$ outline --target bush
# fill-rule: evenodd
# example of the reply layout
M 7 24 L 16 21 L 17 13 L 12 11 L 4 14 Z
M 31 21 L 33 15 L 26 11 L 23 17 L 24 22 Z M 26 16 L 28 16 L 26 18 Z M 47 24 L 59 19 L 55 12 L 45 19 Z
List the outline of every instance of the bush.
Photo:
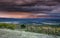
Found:
M 0 28 L 4 28 L 11 29 L 15 29 L 16 27 L 16 25 L 14 24 L 12 24 L 0 23 Z
M 21 28 L 25 28 L 26 27 L 23 23 L 21 26 Z

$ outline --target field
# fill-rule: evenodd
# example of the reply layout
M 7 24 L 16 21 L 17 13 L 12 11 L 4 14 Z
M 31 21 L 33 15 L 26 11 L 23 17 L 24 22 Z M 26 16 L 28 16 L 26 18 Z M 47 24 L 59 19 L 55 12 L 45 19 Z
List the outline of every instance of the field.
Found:
M 27 31 L 40 33 L 48 34 L 59 35 L 60 37 L 60 26 L 58 25 L 42 25 L 38 26 L 29 26 L 27 27 Z
M 40 25 L 36 24 L 37 25 L 31 24 L 10 24 L 4 23 L 0 23 L 0 29 L 9 29 L 16 30 L 20 30 L 21 31 L 22 30 L 32 32 L 40 33 L 45 34 L 50 34 L 48 35 L 52 34 L 50 35 L 56 35 L 60 36 L 60 25 L 50 25 L 44 24 Z

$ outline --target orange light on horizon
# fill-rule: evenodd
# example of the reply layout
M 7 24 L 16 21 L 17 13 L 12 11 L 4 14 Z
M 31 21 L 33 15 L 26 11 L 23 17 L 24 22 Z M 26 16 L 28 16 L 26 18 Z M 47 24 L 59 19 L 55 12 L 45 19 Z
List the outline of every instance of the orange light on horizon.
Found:
M 39 13 L 35 14 L 30 12 L 0 12 L 0 18 L 41 18 L 50 17 L 48 15 L 43 13 Z

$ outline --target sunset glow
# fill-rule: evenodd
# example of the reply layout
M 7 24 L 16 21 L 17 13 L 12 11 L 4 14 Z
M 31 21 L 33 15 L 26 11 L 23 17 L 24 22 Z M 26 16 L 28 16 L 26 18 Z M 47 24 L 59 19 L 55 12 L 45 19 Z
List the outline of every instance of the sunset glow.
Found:
M 0 12 L 0 17 L 4 18 L 2 17 L 7 18 L 36 18 L 41 17 L 39 18 L 47 16 L 47 14 L 40 13 L 38 14 L 39 13 L 35 14 L 28 12 Z

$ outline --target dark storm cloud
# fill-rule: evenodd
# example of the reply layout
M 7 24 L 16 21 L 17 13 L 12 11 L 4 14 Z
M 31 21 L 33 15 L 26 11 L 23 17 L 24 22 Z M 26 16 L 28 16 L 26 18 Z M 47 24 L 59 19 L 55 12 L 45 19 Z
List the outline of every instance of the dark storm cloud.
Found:
M 36 11 L 51 11 L 55 6 L 45 6 L 49 4 L 49 5 L 52 5 L 53 3 L 51 1 L 53 0 L 2 0 L 0 1 L 0 4 L 3 4 L 3 5 L 0 5 L 0 11 L 2 9 L 2 10 L 8 10 L 8 11 L 24 11 L 24 12 L 32 12 L 35 11 L 36 12 Z M 47 1 L 50 1 L 50 2 L 47 2 Z M 42 3 L 41 1 L 43 1 Z M 19 7 L 18 5 L 20 5 Z M 40 2 L 41 2 L 41 3 Z M 52 4 L 51 4 L 52 3 Z M 55 4 L 55 3 L 54 4 Z M 23 6 L 22 6 L 23 5 Z M 27 6 L 28 5 L 28 6 Z M 31 6 L 32 5 L 32 6 Z
M 0 10 L 9 11 L 9 12 L 5 13 L 5 12 L 0 12 L 0 17 L 7 17 L 7 18 L 53 18 L 53 17 L 55 18 L 55 17 L 60 17 L 60 14 L 57 13 L 60 13 L 60 7 L 58 7 L 59 6 L 59 2 L 57 2 L 55 1 L 55 2 L 52 2 L 52 0 L 2 0 L 0 1 L 0 4 L 2 4 L 2 5 L 0 5 Z M 17 12 L 11 12 L 11 11 L 17 11 Z M 43 3 L 40 2 L 40 1 L 43 1 Z M 50 1 L 50 2 L 47 2 L 47 1 Z M 24 13 L 22 13 L 23 11 Z M 26 12 L 26 13 L 25 12 Z M 21 13 L 22 13 L 22 14 Z M 55 14 L 56 13 L 56 14 Z
M 34 3 L 38 0 L 0 0 L 0 2 L 6 3 L 15 4 L 19 5 L 24 4 Z

